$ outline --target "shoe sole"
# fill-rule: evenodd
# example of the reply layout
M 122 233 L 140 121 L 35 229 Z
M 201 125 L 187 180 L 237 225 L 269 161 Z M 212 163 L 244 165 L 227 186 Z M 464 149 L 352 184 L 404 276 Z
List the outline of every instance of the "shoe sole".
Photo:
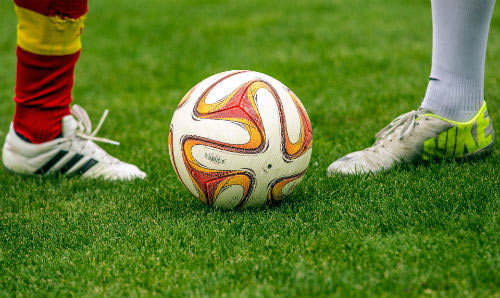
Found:
M 492 143 L 472 153 L 470 153 L 466 154 L 459 158 L 455 158 L 455 160 L 459 161 L 464 160 L 462 161 L 468 160 L 485 157 L 485 156 L 490 155 L 494 148 L 494 144 L 492 141 Z M 351 174 L 345 173 L 335 172 L 331 173 L 327 173 L 328 178 L 329 177 L 340 176 L 354 176 L 371 175 L 390 172 L 394 167 L 390 169 L 386 171 L 387 170 L 382 170 L 378 172 L 364 172 Z M 422 162 L 421 158 L 419 161 L 414 162 L 414 164 L 418 164 L 418 163 Z M 453 158 L 449 159 L 447 160 L 453 160 Z M 440 159 L 435 159 L 438 160 Z

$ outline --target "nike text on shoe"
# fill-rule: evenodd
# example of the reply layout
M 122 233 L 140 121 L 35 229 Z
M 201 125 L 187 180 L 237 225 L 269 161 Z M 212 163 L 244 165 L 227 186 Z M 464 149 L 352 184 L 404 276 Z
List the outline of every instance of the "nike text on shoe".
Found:
M 355 174 L 374 173 L 391 170 L 397 163 L 408 162 L 415 162 L 420 160 L 443 159 L 457 159 L 467 157 L 477 156 L 491 152 L 494 144 L 494 130 L 487 109 L 486 102 L 482 106 L 476 115 L 467 122 L 458 122 L 445 119 L 422 109 L 404 114 L 398 117 L 382 130 L 376 134 L 376 140 L 374 145 L 361 151 L 354 152 L 337 160 L 328 167 L 327 172 L 329 176 L 336 174 Z
M 98 146 L 94 141 L 104 142 L 118 145 L 119 143 L 95 136 L 99 130 L 108 113 L 107 109 L 93 133 L 91 123 L 86 111 L 76 104 L 72 108 L 72 115 L 65 116 L 62 120 L 62 137 L 40 144 L 32 144 L 22 139 L 15 131 L 12 123 L 3 148 L 2 160 L 6 169 L 15 173 L 31 175 L 36 174 L 42 175 L 55 174 L 73 174 L 91 178 L 103 178 L 107 180 L 132 180 L 137 178 L 144 179 L 146 174 L 133 165 L 121 161 L 111 156 Z

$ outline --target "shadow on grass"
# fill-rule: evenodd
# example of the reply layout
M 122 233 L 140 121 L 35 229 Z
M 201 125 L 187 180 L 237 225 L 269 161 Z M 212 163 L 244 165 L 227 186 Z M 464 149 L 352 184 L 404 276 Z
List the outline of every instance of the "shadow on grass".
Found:
M 79 193 L 87 193 L 86 197 L 94 197 L 96 193 L 102 193 L 113 190 L 118 191 L 126 191 L 126 189 L 136 187 L 144 183 L 144 181 L 131 181 L 127 182 L 115 181 L 107 181 L 103 179 L 90 179 L 77 176 L 49 175 L 45 176 L 39 175 L 25 175 L 8 172 L 7 178 L 8 184 L 20 186 L 12 189 L 10 195 L 14 196 L 18 193 L 32 193 L 35 197 L 42 198 L 48 194 L 58 197 L 62 200 L 71 200 Z

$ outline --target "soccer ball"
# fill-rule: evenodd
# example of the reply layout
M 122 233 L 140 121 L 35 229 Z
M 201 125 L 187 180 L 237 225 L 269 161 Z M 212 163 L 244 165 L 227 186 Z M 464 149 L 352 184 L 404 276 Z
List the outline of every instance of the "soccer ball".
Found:
M 202 81 L 192 88 L 183 98 L 173 116 L 169 133 L 169 146 L 170 158 L 177 175 L 187 189 L 201 201 L 208 205 L 228 209 L 250 207 L 258 207 L 280 201 L 298 185 L 306 172 L 312 152 L 312 129 L 307 113 L 297 96 L 282 83 L 271 77 L 259 72 L 234 70 L 214 75 Z

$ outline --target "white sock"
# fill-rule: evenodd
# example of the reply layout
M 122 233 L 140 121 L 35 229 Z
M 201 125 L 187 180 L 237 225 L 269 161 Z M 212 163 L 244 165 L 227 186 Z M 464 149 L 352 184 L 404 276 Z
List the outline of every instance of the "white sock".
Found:
M 432 0 L 433 36 L 432 70 L 426 94 L 421 107 L 427 109 L 440 116 L 455 121 L 468 121 L 475 115 L 482 105 L 484 94 L 484 69 L 487 41 L 490 22 L 495 0 Z

